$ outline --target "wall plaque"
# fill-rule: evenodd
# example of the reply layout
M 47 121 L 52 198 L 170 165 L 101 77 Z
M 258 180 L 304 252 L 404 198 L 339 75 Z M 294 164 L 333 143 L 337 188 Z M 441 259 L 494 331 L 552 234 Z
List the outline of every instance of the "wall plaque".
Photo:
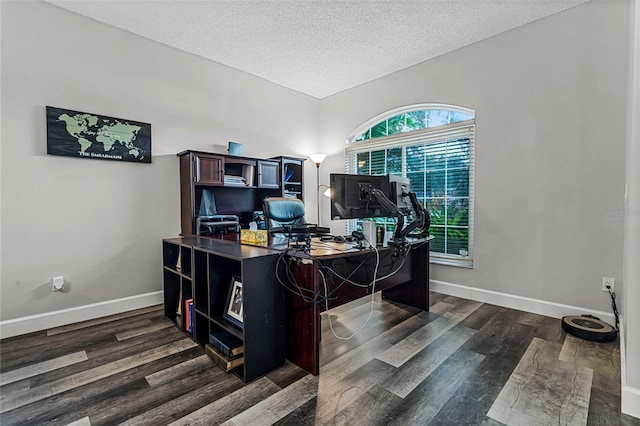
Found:
M 46 106 L 47 132 L 47 154 L 74 157 L 112 160 L 145 163 L 151 163 L 151 124 L 130 120 Z

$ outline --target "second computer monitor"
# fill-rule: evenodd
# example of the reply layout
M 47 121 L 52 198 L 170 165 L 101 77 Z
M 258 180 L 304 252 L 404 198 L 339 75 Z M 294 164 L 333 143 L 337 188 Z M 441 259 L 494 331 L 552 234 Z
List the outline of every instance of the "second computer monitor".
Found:
M 390 193 L 389 175 L 364 175 L 342 174 L 330 174 L 331 200 L 331 218 L 335 220 L 340 219 L 363 219 L 377 217 L 387 217 L 391 213 L 381 205 L 372 194 L 371 189 L 377 189 L 383 192 L 388 197 Z

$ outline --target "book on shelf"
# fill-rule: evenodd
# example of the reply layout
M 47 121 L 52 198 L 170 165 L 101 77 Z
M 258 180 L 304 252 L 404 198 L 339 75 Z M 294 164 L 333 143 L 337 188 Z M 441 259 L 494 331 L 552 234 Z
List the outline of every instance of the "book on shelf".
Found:
M 226 330 L 218 330 L 210 334 L 209 339 L 209 343 L 224 355 L 230 358 L 243 354 L 244 350 L 243 343 L 244 342 Z
M 190 333 L 194 332 L 193 331 L 193 299 L 186 299 L 184 302 L 185 306 L 184 310 L 185 316 L 184 326 L 186 331 Z
M 220 367 L 226 372 L 228 372 L 231 370 L 244 364 L 244 358 L 242 355 L 232 358 L 230 358 L 224 355 L 211 345 L 206 343 L 205 348 L 206 354 Z

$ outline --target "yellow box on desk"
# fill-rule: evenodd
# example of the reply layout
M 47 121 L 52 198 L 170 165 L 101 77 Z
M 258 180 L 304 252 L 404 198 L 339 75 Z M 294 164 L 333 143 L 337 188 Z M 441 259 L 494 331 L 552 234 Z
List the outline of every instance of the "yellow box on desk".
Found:
M 268 230 L 258 230 L 240 229 L 240 241 L 242 242 L 255 244 L 268 243 Z

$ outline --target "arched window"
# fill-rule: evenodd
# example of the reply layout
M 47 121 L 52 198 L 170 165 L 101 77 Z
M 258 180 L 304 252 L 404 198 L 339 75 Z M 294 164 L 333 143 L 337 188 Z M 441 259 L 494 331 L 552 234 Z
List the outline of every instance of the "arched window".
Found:
M 422 104 L 399 108 L 377 116 L 361 126 L 347 140 L 346 156 L 348 173 L 377 175 L 390 174 L 410 178 L 411 190 L 430 213 L 431 219 L 430 233 L 435 238 L 430 242 L 431 262 L 468 267 L 473 267 L 473 181 L 475 112 L 467 108 L 438 104 Z M 394 230 L 394 224 L 387 219 L 378 219 L 372 220 L 385 223 L 388 231 Z M 356 222 L 351 227 L 361 226 Z

